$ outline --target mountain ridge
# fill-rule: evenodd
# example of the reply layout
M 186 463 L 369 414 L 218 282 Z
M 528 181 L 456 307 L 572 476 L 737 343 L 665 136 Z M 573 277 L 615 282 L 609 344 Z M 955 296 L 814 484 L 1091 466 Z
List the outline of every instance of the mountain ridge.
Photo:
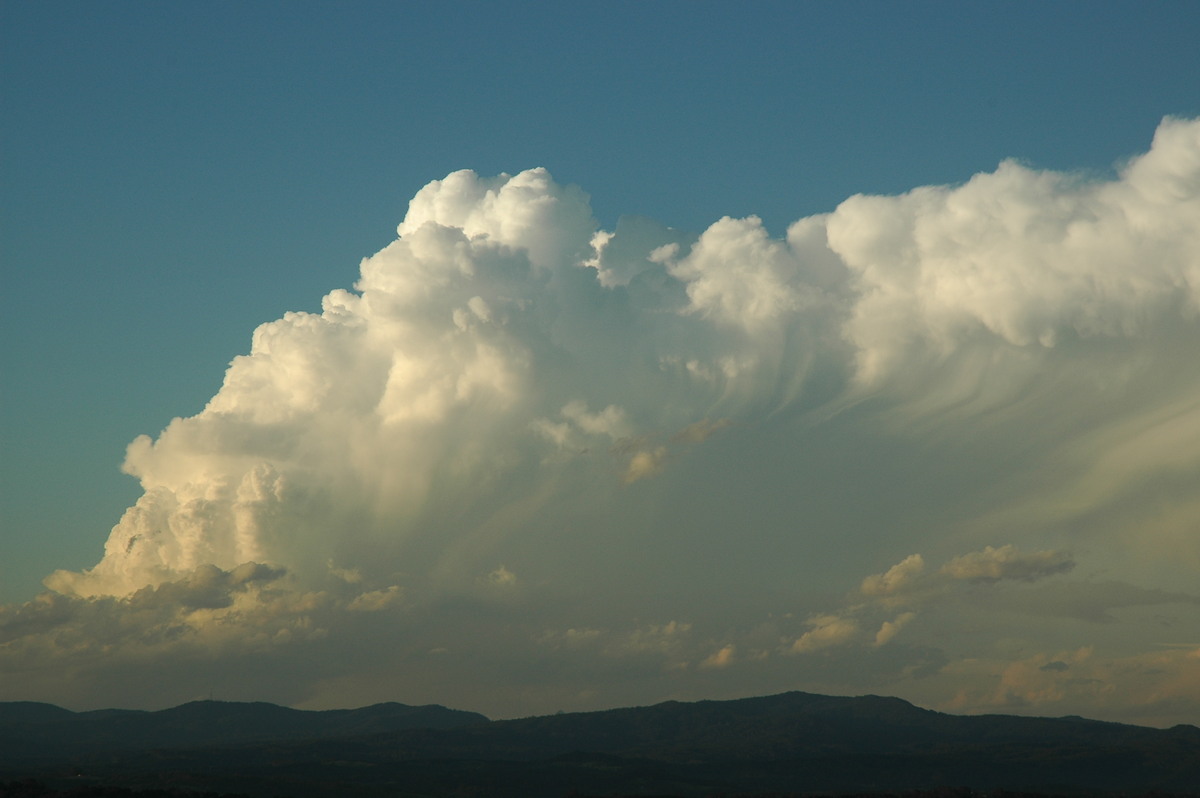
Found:
M 35 702 L 0 702 L 0 748 L 11 762 L 25 758 L 43 761 L 69 755 L 93 754 L 103 751 L 133 751 L 149 749 L 200 748 L 206 746 L 340 738 L 398 731 L 413 728 L 439 729 L 489 720 L 481 714 L 434 705 L 409 705 L 387 702 L 354 709 L 300 710 L 264 702 L 243 702 L 199 700 L 159 710 L 100 709 L 75 712 L 54 705 Z M 56 750 L 48 753 L 41 749 L 51 745 Z
M 144 787 L 169 785 L 261 795 L 438 796 L 461 790 L 499 798 L 557 798 L 572 789 L 588 794 L 644 794 L 699 796 L 717 793 L 867 791 L 895 791 L 960 786 L 981 790 L 1008 789 L 1101 794 L 1137 791 L 1186 792 L 1200 786 L 1200 728 L 1184 725 L 1162 729 L 1072 717 L 960 716 L 917 707 L 902 699 L 876 695 L 850 697 L 791 692 L 723 701 L 667 701 L 653 705 L 499 720 L 435 705 L 416 707 L 391 702 L 348 710 L 298 710 L 260 702 L 192 702 L 160 711 L 114 710 L 78 713 L 32 702 L 0 704 L 0 779 L 79 772 L 102 782 Z

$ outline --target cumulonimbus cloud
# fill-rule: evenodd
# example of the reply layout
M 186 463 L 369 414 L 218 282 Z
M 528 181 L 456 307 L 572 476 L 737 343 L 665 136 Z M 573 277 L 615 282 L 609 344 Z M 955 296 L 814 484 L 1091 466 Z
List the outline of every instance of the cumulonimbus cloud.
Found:
M 602 539 L 610 509 L 627 507 L 650 541 L 667 513 L 651 503 L 654 487 L 718 450 L 741 457 L 736 468 L 763 472 L 804 462 L 807 443 L 796 434 L 852 412 L 882 435 L 947 437 L 1019 453 L 1031 475 L 1062 471 L 1060 482 L 1030 488 L 1013 475 L 1013 498 L 993 520 L 1038 529 L 1094 514 L 1122 490 L 1159 479 L 1157 518 L 1177 561 L 1200 560 L 1200 552 L 1165 509 L 1195 506 L 1181 476 L 1200 472 L 1197 348 L 1200 330 L 1200 120 L 1164 119 L 1149 150 L 1104 179 L 1004 163 L 957 186 L 925 186 L 898 196 L 853 196 L 829 213 L 799 219 L 777 238 L 756 218 L 723 218 L 696 236 L 635 216 L 600 230 L 583 189 L 557 183 L 543 168 L 488 178 L 464 170 L 432 182 L 414 196 L 394 242 L 362 262 L 358 283 L 324 296 L 321 313 L 289 313 L 254 330 L 250 353 L 233 359 L 221 388 L 200 413 L 130 443 L 123 467 L 145 490 L 114 527 L 94 568 L 48 576 L 49 597 L 3 616 L 11 641 L 94 606 L 149 615 L 148 597 L 176 596 L 188 619 L 154 615 L 155 628 L 201 628 L 209 614 L 266 606 L 298 636 L 319 617 L 350 612 L 356 621 L 434 607 L 446 592 L 481 601 L 523 602 L 555 578 L 504 567 L 503 543 L 528 537 Z M 892 649 L 922 621 L 912 606 L 947 586 L 1029 581 L 1066 572 L 1075 560 L 1060 550 L 1005 546 L 963 555 L 928 573 L 919 554 L 863 581 L 856 600 L 872 605 L 875 648 Z M 819 655 L 868 636 L 854 612 L 812 613 L 807 631 L 790 629 L 768 642 L 705 638 L 709 671 L 734 672 L 767 650 Z M 735 444 L 754 435 L 797 443 L 783 466 Z M 747 521 L 782 529 L 783 510 Z M 1148 431 L 1183 448 L 1139 445 Z M 591 566 L 581 560 L 556 577 L 565 583 Z M 576 503 L 602 508 L 580 523 Z M 693 490 L 712 495 L 725 486 L 704 481 Z M 564 636 L 576 647 L 598 635 Z
M 302 577 L 334 561 L 355 567 L 359 550 L 382 538 L 398 558 L 412 529 L 446 510 L 446 502 L 473 505 L 482 524 L 499 489 L 536 491 L 548 447 L 610 452 L 615 437 L 663 436 L 692 425 L 748 419 L 813 400 L 804 376 L 822 363 L 824 399 L 937 383 L 949 398 L 1011 392 L 1065 341 L 1125 341 L 1194 317 L 1200 302 L 1200 121 L 1164 120 L 1148 153 L 1129 162 L 1115 181 L 1091 180 L 1007 163 L 960 186 L 921 188 L 897 197 L 852 197 L 831 213 L 795 222 L 784 239 L 772 239 L 757 219 L 722 219 L 695 239 L 643 221 L 599 232 L 582 190 L 557 184 L 542 168 L 490 179 L 459 171 L 418 191 L 392 245 L 364 261 L 355 291 L 335 290 L 324 299 L 322 313 L 291 313 L 256 330 L 251 352 L 233 361 L 220 391 L 196 417 L 175 419 L 155 440 L 142 436 L 130 445 L 124 468 L 141 481 L 146 493 L 112 531 L 101 563 L 82 573 L 58 572 L 46 583 L 63 593 L 123 595 L 210 563 L 228 569 L 250 560 L 275 563 Z M 660 445 L 625 447 L 627 460 L 607 464 L 618 483 L 650 478 L 668 464 L 668 450 Z

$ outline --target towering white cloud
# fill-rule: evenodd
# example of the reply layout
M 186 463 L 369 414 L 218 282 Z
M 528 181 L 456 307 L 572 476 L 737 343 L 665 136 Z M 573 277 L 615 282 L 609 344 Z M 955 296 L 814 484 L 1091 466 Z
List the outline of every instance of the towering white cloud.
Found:
M 1200 304 L 1200 244 L 1196 122 L 1168 119 L 1159 127 L 1150 153 L 1127 164 L 1117 181 L 1090 181 L 1071 175 L 1033 170 L 1014 162 L 1003 162 L 995 172 L 977 175 L 961 187 L 923 187 L 900 197 L 852 197 L 826 221 L 829 244 L 855 276 L 859 294 L 847 332 L 858 348 L 859 378 L 876 381 L 909 364 L 917 347 L 929 358 L 944 358 L 978 340 L 996 340 L 1017 349 L 1050 348 L 1065 338 L 1128 338 L 1144 335 L 1181 314 L 1194 314 Z
M 920 187 L 900 196 L 854 196 L 829 213 L 798 220 L 778 239 L 756 218 L 723 218 L 696 236 L 633 216 L 601 231 L 580 188 L 557 184 L 543 168 L 487 179 L 462 170 L 418 191 L 393 243 L 363 262 L 356 286 L 326 295 L 320 313 L 290 313 L 255 330 L 250 353 L 232 361 L 221 389 L 200 413 L 130 443 L 124 467 L 145 490 L 114 528 L 96 567 L 47 577 L 53 596 L 8 613 L 8 652 L 42 650 L 30 642 L 57 622 L 71 628 L 85 604 L 123 613 L 179 592 L 183 605 L 212 586 L 212 605 L 173 620 L 196 629 L 270 616 L 280 629 L 316 629 L 340 612 L 358 620 L 441 617 L 451 596 L 541 618 L 533 606 L 580 580 L 599 586 L 590 557 L 684 563 L 716 547 L 776 568 L 770 540 L 843 535 L 850 541 L 910 534 L 899 550 L 930 550 L 941 538 L 963 540 L 935 574 L 917 554 L 862 582 L 856 606 L 795 608 L 798 621 L 699 636 L 691 666 L 680 634 L 670 634 L 672 671 L 735 675 L 759 661 L 817 662 L 854 643 L 893 657 L 926 623 L 926 607 L 957 585 L 1017 584 L 1064 573 L 1076 563 L 1063 547 L 1092 552 L 1096 567 L 1200 563 L 1200 541 L 1180 519 L 1195 508 L 1194 477 L 1200 473 L 1200 371 L 1200 121 L 1166 119 L 1147 153 L 1127 161 L 1113 180 L 1050 172 L 1008 161 L 957 186 Z M 736 484 L 753 494 L 754 478 L 791 488 L 765 502 L 744 498 L 743 530 L 691 509 Z M 524 643 L 567 653 L 596 640 L 635 639 L 599 622 L 525 631 Z M 884 490 L 906 475 L 905 456 L 874 465 L 870 447 L 906 454 L 956 484 L 940 496 Z M 628 628 L 661 629 L 675 608 L 634 616 Z M 864 511 L 877 498 L 904 517 Z M 689 578 L 721 578 L 692 564 Z M 828 496 L 845 495 L 844 515 Z M 599 599 L 619 603 L 622 587 Z

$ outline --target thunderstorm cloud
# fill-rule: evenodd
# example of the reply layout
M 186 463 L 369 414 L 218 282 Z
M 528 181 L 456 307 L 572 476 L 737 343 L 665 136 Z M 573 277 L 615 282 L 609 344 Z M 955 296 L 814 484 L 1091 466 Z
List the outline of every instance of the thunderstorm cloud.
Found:
M 145 491 L 113 528 L 95 567 L 48 575 L 45 594 L 0 611 L 0 697 L 153 706 L 212 693 L 322 707 L 382 700 L 427 700 L 502 714 L 799 689 L 895 693 L 939 708 L 1088 714 L 1161 723 L 1200 719 L 1200 626 L 1194 586 L 1200 554 L 1200 121 L 1165 118 L 1147 150 L 1104 177 L 1044 171 L 1009 160 L 956 186 L 923 186 L 898 196 L 856 196 L 774 234 L 757 218 L 722 218 L 695 235 L 635 216 L 601 230 L 584 192 L 539 169 L 492 177 L 457 171 L 417 191 L 392 243 L 362 262 L 358 282 L 325 295 L 320 313 L 292 312 L 259 327 L 202 412 L 130 442 L 123 468 Z

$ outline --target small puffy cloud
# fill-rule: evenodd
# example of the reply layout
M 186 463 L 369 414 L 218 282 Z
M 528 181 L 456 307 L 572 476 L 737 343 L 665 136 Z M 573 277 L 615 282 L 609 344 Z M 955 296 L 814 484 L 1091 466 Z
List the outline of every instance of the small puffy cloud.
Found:
M 1065 573 L 1074 567 L 1075 563 L 1069 552 L 1053 550 L 1025 553 L 1019 552 L 1012 544 L 996 548 L 987 545 L 983 550 L 956 557 L 945 564 L 939 572 L 954 579 L 977 582 L 994 582 L 1007 579 L 1034 581 L 1051 575 Z
M 627 437 L 633 432 L 623 409 L 614 405 L 609 405 L 597 413 L 589 413 L 585 402 L 573 401 L 563 407 L 562 416 L 570 421 L 584 433 L 590 435 L 603 435 L 613 440 Z
M 986 546 L 981 550 L 954 557 L 933 574 L 926 574 L 924 558 L 919 554 L 910 555 L 883 573 L 868 576 L 862 582 L 859 589 L 861 594 L 886 606 L 935 600 L 954 590 L 956 582 L 995 583 L 1004 580 L 1031 582 L 1053 575 L 1067 572 L 1074 567 L 1074 558 L 1065 551 L 1053 550 L 1022 552 L 1011 544 L 999 547 Z
M 730 644 L 724 646 L 704 659 L 699 666 L 702 669 L 723 669 L 735 663 L 736 647 Z
M 649 449 L 643 449 L 635 451 L 630 458 L 624 472 L 622 479 L 624 483 L 629 484 L 655 475 L 661 472 L 665 466 L 668 455 L 668 449 L 664 446 L 659 446 Z
M 857 601 L 833 613 L 815 616 L 808 621 L 811 628 L 792 645 L 792 652 L 811 651 L 856 640 L 860 625 L 873 619 L 880 624 L 874 636 L 874 647 L 879 648 L 893 641 L 903 628 L 916 617 L 916 611 L 908 610 L 892 616 L 898 606 L 944 607 L 958 600 L 969 583 L 993 584 L 1003 580 L 1032 582 L 1047 576 L 1066 572 L 1074 566 L 1074 560 L 1063 551 L 1021 552 L 1010 544 L 999 548 L 988 546 L 982 550 L 954 557 L 935 573 L 927 573 L 924 558 L 919 554 L 910 555 L 884 572 L 868 576 L 860 583 Z M 1014 610 L 1027 605 L 1019 593 L 1003 596 L 1004 606 Z
M 893 566 L 886 572 L 869 576 L 864 579 L 860 589 L 863 594 L 869 596 L 885 596 L 897 593 L 912 585 L 917 578 L 923 573 L 925 565 L 923 559 L 920 554 L 913 554 Z
M 396 605 L 403 600 L 404 592 L 400 586 L 393 585 L 385 588 L 365 592 L 357 596 L 346 605 L 347 610 L 357 612 L 377 612 Z
M 903 627 L 916 617 L 916 613 L 911 611 L 902 613 L 892 620 L 885 621 L 877 632 L 874 639 L 874 645 L 877 647 L 885 645 L 893 639 Z
M 806 653 L 845 644 L 851 641 L 858 635 L 859 627 L 854 619 L 837 615 L 818 615 L 809 619 L 808 623 L 811 628 L 793 642 L 791 649 L 792 653 Z

